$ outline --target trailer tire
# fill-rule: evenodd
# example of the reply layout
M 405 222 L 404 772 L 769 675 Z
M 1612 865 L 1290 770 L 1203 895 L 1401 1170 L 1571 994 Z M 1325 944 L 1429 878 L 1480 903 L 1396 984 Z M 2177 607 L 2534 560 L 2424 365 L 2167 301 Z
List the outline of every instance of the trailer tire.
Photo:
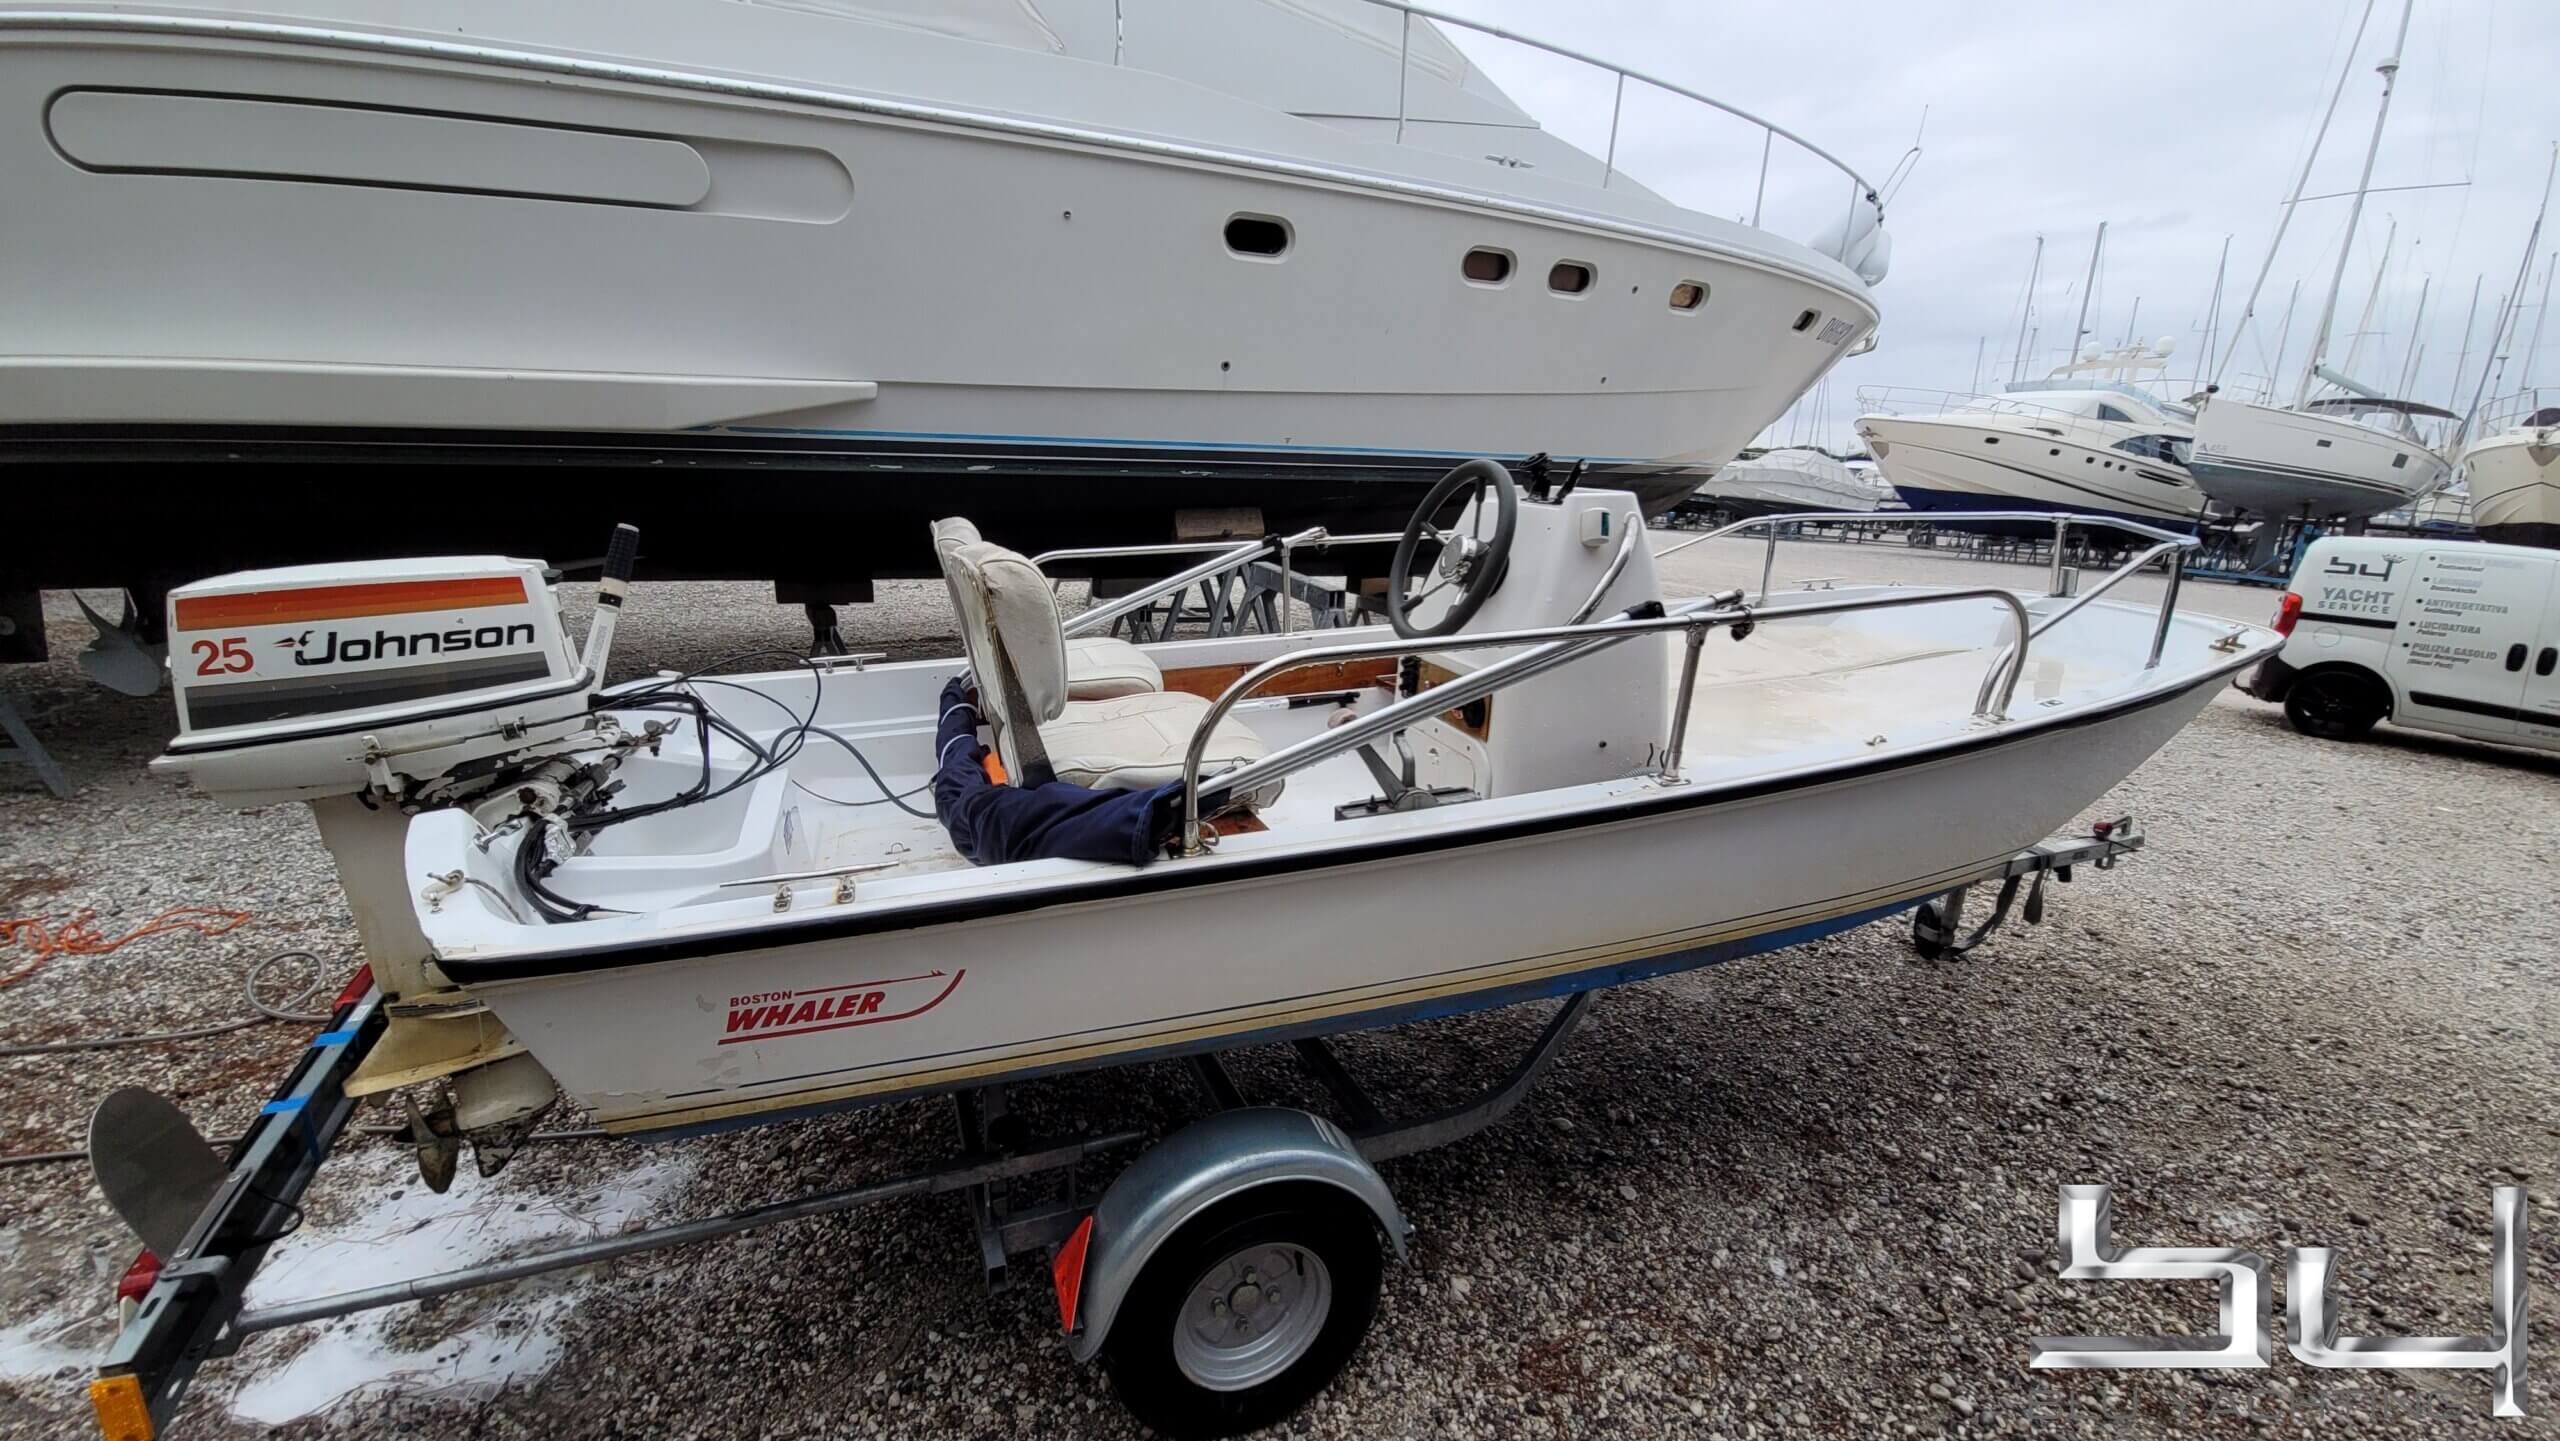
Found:
M 2294 680 L 2283 703 L 2287 720 L 2299 733 L 2316 738 L 2345 741 L 2359 738 L 2372 730 L 2388 710 L 2388 693 L 2361 671 L 2342 668 L 2305 672 Z
M 1300 1408 L 1339 1374 L 1364 1338 L 1375 1313 L 1382 1269 L 1375 1219 L 1359 1199 L 1325 1184 L 1283 1184 L 1258 1188 L 1217 1204 L 1179 1229 L 1147 1260 L 1113 1319 L 1102 1356 L 1122 1404 L 1153 1430 L 1179 1441 L 1230 1436 L 1266 1427 Z M 1265 1318 L 1260 1335 L 1250 1329 L 1254 1316 Z M 1229 1303 L 1247 1289 L 1244 1306 Z

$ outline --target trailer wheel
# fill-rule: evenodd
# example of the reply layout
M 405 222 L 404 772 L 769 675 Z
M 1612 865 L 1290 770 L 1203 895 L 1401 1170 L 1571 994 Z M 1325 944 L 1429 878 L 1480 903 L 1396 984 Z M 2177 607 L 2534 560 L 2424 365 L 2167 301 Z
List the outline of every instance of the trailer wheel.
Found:
M 2285 714 L 2290 724 L 2303 735 L 2330 740 L 2352 740 L 2367 734 L 2384 715 L 2388 704 L 2373 681 L 2348 669 L 2307 672 L 2295 680 L 2286 697 Z
M 1260 1429 L 1297 1410 L 1342 1371 L 1374 1317 L 1382 1266 L 1374 1220 L 1356 1199 L 1324 1186 L 1278 1186 L 1252 1191 L 1212 1208 L 1166 1240 L 1140 1272 L 1113 1320 L 1103 1356 L 1120 1399 L 1143 1423 L 1174 1439 L 1223 1437 Z

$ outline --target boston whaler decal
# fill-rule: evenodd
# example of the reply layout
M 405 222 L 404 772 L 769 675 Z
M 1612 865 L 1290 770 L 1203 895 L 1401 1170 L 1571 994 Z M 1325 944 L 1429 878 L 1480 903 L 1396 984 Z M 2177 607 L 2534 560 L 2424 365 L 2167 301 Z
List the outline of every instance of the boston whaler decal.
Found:
M 925 973 L 795 991 L 773 991 L 729 997 L 722 1045 L 909 1019 L 932 1009 L 953 992 L 967 973 L 965 968 L 947 974 L 938 968 Z

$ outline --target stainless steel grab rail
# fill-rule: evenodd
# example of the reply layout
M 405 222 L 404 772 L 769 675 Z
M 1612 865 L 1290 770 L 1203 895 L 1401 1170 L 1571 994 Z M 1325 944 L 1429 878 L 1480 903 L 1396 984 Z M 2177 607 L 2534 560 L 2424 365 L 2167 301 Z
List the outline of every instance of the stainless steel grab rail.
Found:
M 1054 549 L 1032 557 L 1033 566 L 1044 570 L 1055 561 L 1127 558 L 1217 552 L 1214 557 L 1134 592 L 1093 607 L 1062 625 L 1062 635 L 1071 638 L 1096 631 L 1166 596 L 1256 562 L 1277 551 L 1281 558 L 1283 578 L 1282 634 L 1288 633 L 1291 617 L 1285 600 L 1289 590 L 1290 568 L 1295 550 L 1396 542 L 1402 533 L 1363 533 L 1336 537 L 1320 526 L 1285 536 L 1268 536 L 1248 542 L 1214 541 Z
M 1418 639 L 1397 638 L 1305 649 L 1264 662 L 1239 678 L 1215 699 L 1194 730 L 1184 760 L 1183 855 L 1201 854 L 1203 795 L 1230 796 L 1339 755 L 1376 736 L 1399 730 L 1418 718 L 1467 704 L 1582 657 L 1641 635 L 1687 632 L 1690 649 L 1683 671 L 1684 682 L 1694 679 L 1696 652 L 1707 631 L 1721 626 L 1853 611 L 1980 600 L 1997 601 L 2011 610 L 2014 640 L 1994 662 L 1997 688 L 1986 684 L 1984 693 L 1996 697 L 1989 708 L 1976 707 L 1981 718 L 2002 722 L 2023 668 L 2032 620 L 2015 593 L 1994 586 L 1835 600 L 1773 609 L 1740 606 L 1735 592 L 1692 602 L 1661 617 Z M 1393 703 L 1203 782 L 1199 774 L 1210 734 L 1234 706 L 1277 675 L 1316 664 L 1524 644 L 1535 647 Z M 1677 784 L 1678 745 L 1685 734 L 1693 687 L 1683 683 L 1673 713 L 1662 778 Z
M 2153 539 L 2158 543 L 2033 629 L 2038 635 L 2137 571 L 2170 552 L 2197 548 L 2203 543 L 2197 536 L 2103 514 L 2037 511 L 1911 512 L 1801 512 L 1752 517 L 1676 543 L 1654 553 L 1657 561 L 1693 546 L 1755 528 L 1766 528 L 1767 542 L 1758 600 L 1765 605 L 1771 584 L 1780 526 L 1804 522 L 1835 523 L 1852 518 L 1859 523 L 1930 524 L 1985 521 L 2050 523 L 2053 529 L 2050 595 L 2063 595 L 2064 556 L 2070 532 L 2074 526 L 2110 529 Z M 2158 666 L 2181 591 L 2183 564 L 2171 562 L 2146 669 Z

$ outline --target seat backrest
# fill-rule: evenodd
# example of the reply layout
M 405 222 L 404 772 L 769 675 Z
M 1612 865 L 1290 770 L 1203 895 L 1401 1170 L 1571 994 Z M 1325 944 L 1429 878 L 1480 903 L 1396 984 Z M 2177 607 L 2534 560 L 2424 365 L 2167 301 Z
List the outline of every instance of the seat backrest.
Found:
M 1007 769 L 1020 785 L 1038 785 L 1053 777 L 1038 727 L 1064 713 L 1068 687 L 1064 636 L 1052 586 L 1036 565 L 1017 552 L 985 542 L 955 544 L 949 551 L 950 575 L 966 643 L 976 670 L 980 700 Z
M 980 673 L 982 669 L 971 626 L 967 618 L 973 599 L 965 594 L 955 559 L 955 552 L 963 546 L 981 543 L 984 539 L 972 522 L 960 516 L 933 521 L 932 530 L 937 561 L 951 598 L 955 615 L 960 618 L 960 638 L 972 672 Z

